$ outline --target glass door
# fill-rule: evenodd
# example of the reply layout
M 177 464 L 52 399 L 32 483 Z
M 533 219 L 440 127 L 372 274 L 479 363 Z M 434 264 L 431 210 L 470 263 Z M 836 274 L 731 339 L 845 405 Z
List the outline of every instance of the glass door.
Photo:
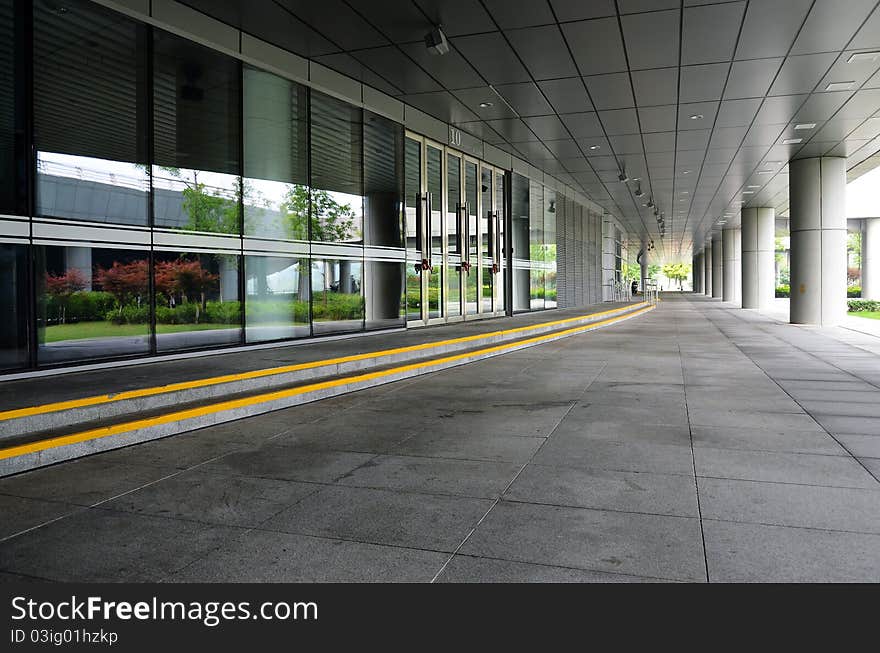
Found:
M 428 269 L 423 272 L 427 286 L 426 318 L 429 322 L 442 319 L 443 287 L 443 267 L 444 259 L 442 207 L 443 194 L 442 189 L 443 178 L 442 165 L 443 151 L 441 147 L 426 143 L 426 172 L 427 202 L 426 213 L 427 221 L 425 232 L 427 234 L 426 253 L 429 263 Z
M 465 316 L 474 316 L 478 314 L 480 306 L 480 288 L 479 284 L 480 268 L 479 235 L 478 228 L 479 203 L 478 190 L 478 161 L 467 158 L 464 162 L 465 175 L 464 184 L 463 231 L 464 239 L 462 253 L 462 271 L 464 286 L 465 304 Z
M 407 325 L 419 326 L 425 323 L 425 301 L 427 290 L 423 281 L 422 268 L 425 246 L 424 242 L 425 214 L 426 201 L 423 180 L 423 145 L 421 141 L 407 136 L 405 143 L 405 151 L 404 176 L 406 252 L 406 307 Z
M 455 154 L 447 153 L 446 196 L 447 200 L 445 225 L 447 245 L 446 280 L 447 297 L 446 302 L 446 316 L 450 321 L 462 317 L 462 289 L 463 265 L 465 261 L 465 245 L 463 235 L 463 221 L 462 217 L 465 211 L 462 188 L 462 158 Z

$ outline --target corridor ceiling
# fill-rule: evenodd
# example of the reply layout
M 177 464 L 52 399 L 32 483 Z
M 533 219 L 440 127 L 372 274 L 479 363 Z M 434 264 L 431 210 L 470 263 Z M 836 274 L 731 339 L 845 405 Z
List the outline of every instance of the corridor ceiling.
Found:
M 782 213 L 788 210 L 787 164 L 790 159 L 823 155 L 848 157 L 849 169 L 871 169 L 880 159 L 880 55 L 880 2 L 871 0 L 185 0 L 188 5 L 265 40 L 354 77 L 523 159 L 577 188 L 618 217 L 638 236 L 655 239 L 661 258 L 687 257 L 721 221 L 737 226 L 740 206 L 772 206 Z M 437 24 L 449 38 L 451 51 L 441 56 L 429 54 L 423 37 Z M 653 210 L 647 206 L 651 198 L 665 215 L 666 237 L 661 243 Z M 618 180 L 624 170 L 631 181 Z

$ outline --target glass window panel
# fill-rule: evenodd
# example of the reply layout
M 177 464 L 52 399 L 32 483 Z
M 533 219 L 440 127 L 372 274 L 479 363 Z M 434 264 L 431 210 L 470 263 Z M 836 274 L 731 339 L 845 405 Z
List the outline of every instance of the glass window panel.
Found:
M 496 311 L 506 311 L 506 292 L 509 272 L 504 248 L 506 248 L 506 231 L 505 186 L 505 173 L 495 172 L 495 194 L 496 210 L 499 216 L 498 225 L 499 232 L 498 241 L 500 245 L 498 249 L 498 257 L 500 261 L 500 271 L 496 276 Z
M 21 116 L 21 112 L 17 111 L 21 101 L 17 87 L 21 82 L 18 66 L 24 48 L 20 40 L 23 36 L 23 30 L 16 30 L 15 0 L 0 0 L 0 213 L 13 214 L 19 212 L 19 203 L 21 172 L 24 167 L 23 162 L 19 161 L 16 152 L 16 141 L 22 134 L 18 120 Z
M 530 275 L 530 308 L 534 310 L 543 309 L 545 305 L 544 298 L 544 244 L 543 227 L 544 209 L 543 186 L 533 181 L 530 185 L 529 245 Z
M 149 171 L 147 160 L 145 28 L 122 15 L 79 0 L 64 3 L 63 12 L 55 3 L 37 2 L 34 6 L 34 133 L 37 167 L 36 190 L 36 210 L 39 215 L 144 226 L 148 223 Z
M 29 300 L 27 246 L 15 244 L 0 244 L 0 314 L 4 315 L 0 323 L 0 369 L 9 369 L 24 366 L 28 359 L 28 321 Z
M 221 346 L 239 343 L 241 339 L 241 314 L 239 298 L 239 255 L 220 253 L 195 254 L 170 252 L 156 252 L 154 273 L 157 351 L 166 351 Z
M 36 258 L 38 362 L 47 364 L 149 353 L 150 340 L 149 255 L 146 251 L 92 248 L 85 246 L 40 246 L 35 249 Z
M 529 180 L 521 175 L 513 174 L 512 179 L 511 234 L 513 271 L 513 311 L 523 311 L 530 310 L 529 229 Z
M 307 259 L 281 257 L 245 256 L 245 291 L 246 295 L 245 310 L 245 332 L 248 343 L 310 336 L 309 315 L 309 263 Z
M 462 178 L 460 157 L 447 154 L 447 204 L 446 233 L 449 258 L 446 273 L 446 291 L 445 296 L 446 316 L 452 317 L 461 315 L 461 285 L 462 239 L 460 234 L 461 226 L 461 205 L 463 204 L 461 194 L 461 184 Z
M 311 240 L 354 245 L 363 243 L 362 151 L 362 110 L 314 91 L 311 96 L 311 171 L 312 201 Z
M 244 142 L 244 171 L 243 194 L 245 235 L 278 240 L 308 240 L 309 215 L 308 167 L 308 93 L 305 87 L 275 75 L 246 66 L 243 70 Z
M 404 309 L 403 286 L 404 263 L 391 261 L 377 261 L 367 260 L 364 265 L 365 325 L 366 330 L 398 327 L 404 325 L 406 317 Z
M 404 139 L 403 126 L 369 112 L 364 112 L 364 240 L 366 245 L 402 248 L 401 182 L 403 163 L 403 143 Z
M 544 240 L 543 251 L 544 273 L 544 290 L 545 308 L 555 308 L 557 304 L 557 256 L 556 233 L 557 197 L 555 190 L 544 187 Z
M 154 164 L 153 168 L 154 216 L 156 226 L 214 233 L 240 234 L 241 164 L 241 67 L 236 60 L 182 38 L 156 30 L 154 41 Z
M 407 320 L 421 320 L 421 273 L 414 268 L 415 264 L 421 260 L 421 253 L 418 249 L 417 236 L 417 206 L 421 190 L 421 144 L 417 141 L 410 139 L 406 139 L 405 152 L 405 208 L 406 246 L 409 251 L 406 269 L 406 292 Z
M 362 263 L 358 260 L 326 260 L 318 259 L 312 261 L 312 311 L 313 331 L 315 335 L 330 333 L 358 331 L 363 329 L 364 311 L 364 304 L 362 292 Z

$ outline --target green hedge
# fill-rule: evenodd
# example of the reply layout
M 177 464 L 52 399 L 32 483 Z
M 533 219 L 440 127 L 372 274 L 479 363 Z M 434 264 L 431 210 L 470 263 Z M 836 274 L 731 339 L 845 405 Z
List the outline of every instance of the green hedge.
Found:
M 862 294 L 861 286 L 849 286 L 847 289 L 847 294 L 848 298 L 861 298 Z
M 850 299 L 847 303 L 849 312 L 873 312 L 880 311 L 880 301 L 875 300 L 855 299 Z
M 67 323 L 104 320 L 106 313 L 115 307 L 115 299 L 110 293 L 95 291 L 80 291 L 72 294 L 63 301 L 49 296 L 45 296 L 45 313 L 48 319 L 53 320 L 60 318 L 63 310 Z
M 776 287 L 775 294 L 776 298 L 786 298 L 790 297 L 790 285 L 780 285 Z

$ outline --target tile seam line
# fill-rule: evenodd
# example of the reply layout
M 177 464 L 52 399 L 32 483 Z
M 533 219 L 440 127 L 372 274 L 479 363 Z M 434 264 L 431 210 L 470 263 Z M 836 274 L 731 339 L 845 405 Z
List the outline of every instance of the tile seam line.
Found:
M 94 396 L 8 410 L 0 412 L 0 422 L 19 418 L 77 408 L 81 408 L 158 395 L 184 390 L 207 387 L 238 381 L 245 381 L 316 368 L 329 365 L 334 365 L 418 351 L 428 351 L 439 347 L 470 342 L 493 337 L 503 337 L 530 330 L 552 326 L 563 325 L 593 317 L 598 318 L 647 306 L 644 301 L 631 306 L 618 308 L 580 316 L 509 329 L 505 329 L 474 335 L 371 352 L 270 368 L 240 373 L 210 377 L 166 385 Z
M 545 341 L 550 341 L 588 332 L 642 315 L 655 309 L 649 306 L 622 315 L 561 331 L 553 332 L 531 338 L 446 357 L 431 359 L 388 369 L 275 391 L 260 394 L 240 399 L 212 403 L 205 406 L 167 413 L 155 417 L 132 421 L 15 446 L 0 450 L 0 460 L 36 453 L 46 450 L 131 432 L 140 428 L 148 428 L 229 410 L 239 409 L 346 385 L 351 383 L 364 382 L 447 363 L 460 363 L 467 358 L 480 357 L 471 362 L 513 350 L 539 345 Z

